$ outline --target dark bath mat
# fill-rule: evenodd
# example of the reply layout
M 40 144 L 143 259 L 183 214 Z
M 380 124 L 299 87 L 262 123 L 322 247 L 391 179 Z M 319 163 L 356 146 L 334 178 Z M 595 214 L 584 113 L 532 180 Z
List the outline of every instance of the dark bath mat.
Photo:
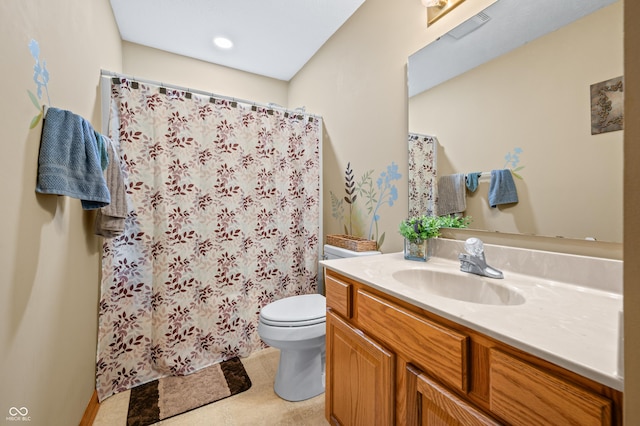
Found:
M 251 382 L 239 358 L 236 357 L 223 362 L 203 369 L 187 376 L 162 378 L 136 387 L 131 390 L 127 420 L 127 426 L 142 426 L 151 425 L 162 420 L 178 415 L 228 397 L 248 390 L 251 386 Z

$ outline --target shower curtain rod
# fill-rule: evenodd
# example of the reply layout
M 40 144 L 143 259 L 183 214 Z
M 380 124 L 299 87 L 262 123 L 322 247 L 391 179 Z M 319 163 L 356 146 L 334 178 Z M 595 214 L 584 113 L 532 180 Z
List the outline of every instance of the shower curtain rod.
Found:
M 319 119 L 322 117 L 317 115 L 298 110 L 290 110 L 279 105 L 275 104 L 264 104 L 237 98 L 226 96 L 204 91 L 166 83 L 145 79 L 138 78 L 136 77 L 101 69 L 101 76 L 109 77 L 122 78 L 137 82 L 155 85 L 159 87 L 186 92 L 228 101 L 242 103 L 248 105 L 265 108 L 266 109 L 277 110 L 288 113 L 292 115 L 301 115 L 314 118 L 315 119 Z

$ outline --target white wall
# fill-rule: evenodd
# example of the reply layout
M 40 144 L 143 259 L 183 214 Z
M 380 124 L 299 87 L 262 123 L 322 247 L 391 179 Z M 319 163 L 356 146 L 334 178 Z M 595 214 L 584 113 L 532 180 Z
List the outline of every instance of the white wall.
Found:
M 79 200 L 35 193 L 41 123 L 30 131 L 30 122 L 39 112 L 30 100 L 27 91 L 37 92 L 33 78 L 35 61 L 29 49 L 30 39 L 38 40 L 40 47 L 40 61 L 44 60 L 50 75 L 48 90 L 52 106 L 71 110 L 89 120 L 98 128 L 100 124 L 99 84 L 100 68 L 121 69 L 121 43 L 108 0 L 87 1 L 79 0 L 50 1 L 46 0 L 0 1 L 0 73 L 3 83 L 3 95 L 0 101 L 0 114 L 2 127 L 0 166 L 2 194 L 0 260 L 0 422 L 5 421 L 11 407 L 27 407 L 31 425 L 59 424 L 66 425 L 78 424 L 95 388 L 95 367 L 99 260 L 98 239 L 92 235 L 93 214 L 82 211 Z

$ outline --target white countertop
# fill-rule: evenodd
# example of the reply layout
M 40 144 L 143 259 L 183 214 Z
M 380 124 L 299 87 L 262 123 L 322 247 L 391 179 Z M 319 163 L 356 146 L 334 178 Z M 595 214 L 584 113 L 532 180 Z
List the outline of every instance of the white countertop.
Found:
M 549 279 L 520 274 L 503 269 L 505 279 L 483 279 L 514 289 L 526 299 L 523 304 L 506 306 L 477 304 L 438 296 L 402 284 L 393 277 L 394 272 L 406 269 L 422 268 L 464 276 L 469 275 L 459 271 L 459 262 L 447 258 L 433 257 L 426 262 L 405 260 L 402 252 L 375 256 L 327 260 L 320 262 L 324 267 L 364 283 L 383 292 L 482 333 L 617 390 L 623 391 L 623 376 L 619 374 L 618 361 L 620 335 L 619 323 L 623 306 L 622 295 L 615 292 L 575 285 Z

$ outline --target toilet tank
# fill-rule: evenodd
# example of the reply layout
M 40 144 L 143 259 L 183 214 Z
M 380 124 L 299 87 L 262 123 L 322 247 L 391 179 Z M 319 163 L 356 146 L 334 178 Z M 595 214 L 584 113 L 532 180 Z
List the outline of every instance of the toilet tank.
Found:
M 323 260 L 330 260 L 344 258 L 363 256 L 368 256 L 382 254 L 380 251 L 368 251 L 358 252 L 354 251 L 331 245 L 325 244 L 324 249 Z M 324 274 L 319 274 L 318 292 L 324 295 Z M 319 268 L 322 270 L 322 267 Z
M 329 260 L 343 258 L 376 255 L 381 254 L 381 251 L 368 251 L 358 252 L 331 245 L 325 244 L 324 247 L 324 259 Z

